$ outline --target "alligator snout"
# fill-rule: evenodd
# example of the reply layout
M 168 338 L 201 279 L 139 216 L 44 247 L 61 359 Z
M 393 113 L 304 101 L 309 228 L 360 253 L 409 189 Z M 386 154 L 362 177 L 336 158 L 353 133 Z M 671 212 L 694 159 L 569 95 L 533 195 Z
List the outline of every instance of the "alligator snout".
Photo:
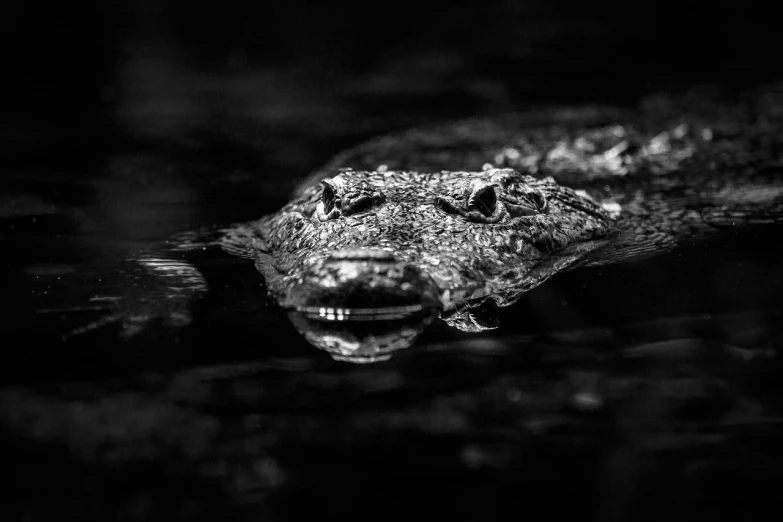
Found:
M 374 320 L 388 318 L 397 318 L 419 313 L 423 310 L 433 310 L 440 307 L 437 287 L 428 275 L 415 265 L 398 260 L 392 252 L 383 249 L 359 247 L 333 251 L 323 258 L 312 261 L 301 274 L 296 284 L 290 286 L 283 306 L 312 315 L 316 314 L 327 319 L 344 320 Z

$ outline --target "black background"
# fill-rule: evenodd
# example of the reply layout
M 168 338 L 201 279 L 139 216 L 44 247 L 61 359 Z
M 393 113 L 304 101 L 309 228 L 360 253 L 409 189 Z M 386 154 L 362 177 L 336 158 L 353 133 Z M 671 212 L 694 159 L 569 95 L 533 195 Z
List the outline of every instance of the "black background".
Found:
M 566 2 L 562 1 L 494 2 L 466 1 L 440 6 L 423 2 L 256 2 L 227 1 L 212 3 L 134 1 L 64 3 L 18 1 L 3 8 L 4 60 L 3 132 L 5 155 L 24 155 L 34 146 L 83 147 L 102 145 L 128 132 L 124 114 L 137 108 L 138 96 L 151 105 L 149 118 L 163 118 L 183 92 L 205 88 L 219 98 L 233 80 L 252 82 L 254 75 L 275 75 L 294 83 L 298 89 L 277 102 L 281 110 L 307 106 L 350 105 L 342 123 L 349 127 L 355 114 L 371 104 L 364 117 L 384 118 L 403 111 L 432 118 L 432 104 L 450 107 L 443 115 L 519 109 L 539 101 L 631 103 L 644 93 L 682 89 L 695 82 L 714 81 L 733 84 L 748 84 L 781 76 L 775 17 L 759 2 Z M 211 107 L 198 109 L 224 121 L 225 127 L 210 132 L 235 133 L 238 115 L 222 113 L 217 101 Z M 267 90 L 290 90 L 290 86 L 268 80 Z M 15 141 L 26 148 L 10 150 Z

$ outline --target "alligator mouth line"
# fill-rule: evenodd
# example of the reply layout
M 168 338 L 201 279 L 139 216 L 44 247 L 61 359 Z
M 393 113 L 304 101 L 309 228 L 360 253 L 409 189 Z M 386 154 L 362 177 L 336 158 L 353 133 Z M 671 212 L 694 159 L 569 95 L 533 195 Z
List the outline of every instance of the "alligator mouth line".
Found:
M 395 306 L 371 308 L 324 307 L 314 306 L 306 306 L 293 308 L 295 311 L 304 315 L 308 318 L 323 321 L 371 321 L 403 319 L 417 315 L 423 312 L 433 311 L 433 307 L 426 307 L 421 304 L 412 304 L 414 305 Z

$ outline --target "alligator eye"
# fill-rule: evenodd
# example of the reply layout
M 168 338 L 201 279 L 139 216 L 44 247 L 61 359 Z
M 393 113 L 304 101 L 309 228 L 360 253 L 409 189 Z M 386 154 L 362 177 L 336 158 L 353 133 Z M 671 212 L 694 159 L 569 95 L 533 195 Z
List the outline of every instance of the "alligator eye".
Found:
M 319 220 L 324 221 L 340 217 L 342 205 L 342 197 L 338 195 L 336 188 L 333 184 L 334 180 L 324 180 L 321 182 L 323 187 L 321 195 L 321 199 L 316 208 L 316 213 Z
M 386 198 L 384 194 L 379 189 L 364 181 L 360 181 L 347 187 L 343 187 L 342 193 L 337 198 L 335 204 L 339 209 L 341 216 L 347 216 L 363 212 L 379 206 L 385 202 Z
M 538 189 L 531 187 L 522 187 L 513 192 L 507 192 L 502 195 L 503 201 L 508 212 L 513 217 L 522 217 L 548 213 L 548 202 L 544 194 Z
M 548 202 L 544 194 L 537 190 L 530 191 L 530 195 L 531 199 L 538 207 L 539 211 L 543 213 L 547 210 L 548 206 Z
M 337 200 L 336 194 L 334 188 L 329 184 L 325 182 L 322 182 L 323 188 L 321 199 L 323 205 L 324 213 L 328 214 L 335 208 Z
M 481 188 L 472 194 L 468 202 L 468 210 L 477 210 L 486 217 L 490 217 L 495 213 L 497 206 L 497 194 L 493 185 L 489 185 Z
M 372 198 L 365 196 L 359 198 L 350 205 L 350 213 L 352 214 L 361 212 L 367 210 L 373 206 Z
M 463 184 L 461 191 L 451 191 L 458 196 L 440 195 L 436 196 L 434 203 L 436 207 L 450 214 L 456 214 L 464 217 L 467 221 L 490 224 L 502 221 L 508 214 L 503 204 L 498 201 L 497 185 L 481 180 L 473 180 Z
M 451 197 L 447 196 L 435 196 L 434 203 L 435 207 L 440 209 L 447 213 L 454 214 L 459 214 L 464 215 L 465 212 L 456 205 L 455 204 L 455 199 Z

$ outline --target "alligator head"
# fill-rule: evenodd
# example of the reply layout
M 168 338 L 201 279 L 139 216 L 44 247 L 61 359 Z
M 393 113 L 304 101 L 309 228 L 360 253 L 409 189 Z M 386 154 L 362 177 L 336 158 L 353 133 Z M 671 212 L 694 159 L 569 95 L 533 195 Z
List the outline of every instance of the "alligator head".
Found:
M 342 170 L 305 190 L 277 213 L 257 221 L 246 233 L 245 242 L 265 278 L 270 296 L 291 313 L 292 320 L 309 341 L 343 359 L 376 360 L 399 348 L 410 345 L 427 323 L 438 314 L 450 324 L 468 331 L 489 327 L 470 312 L 491 300 L 499 307 L 513 303 L 521 294 L 574 263 L 599 244 L 613 229 L 613 220 L 593 199 L 556 183 L 552 178 L 538 179 L 507 169 L 491 169 L 479 172 L 449 172 L 431 173 Z

